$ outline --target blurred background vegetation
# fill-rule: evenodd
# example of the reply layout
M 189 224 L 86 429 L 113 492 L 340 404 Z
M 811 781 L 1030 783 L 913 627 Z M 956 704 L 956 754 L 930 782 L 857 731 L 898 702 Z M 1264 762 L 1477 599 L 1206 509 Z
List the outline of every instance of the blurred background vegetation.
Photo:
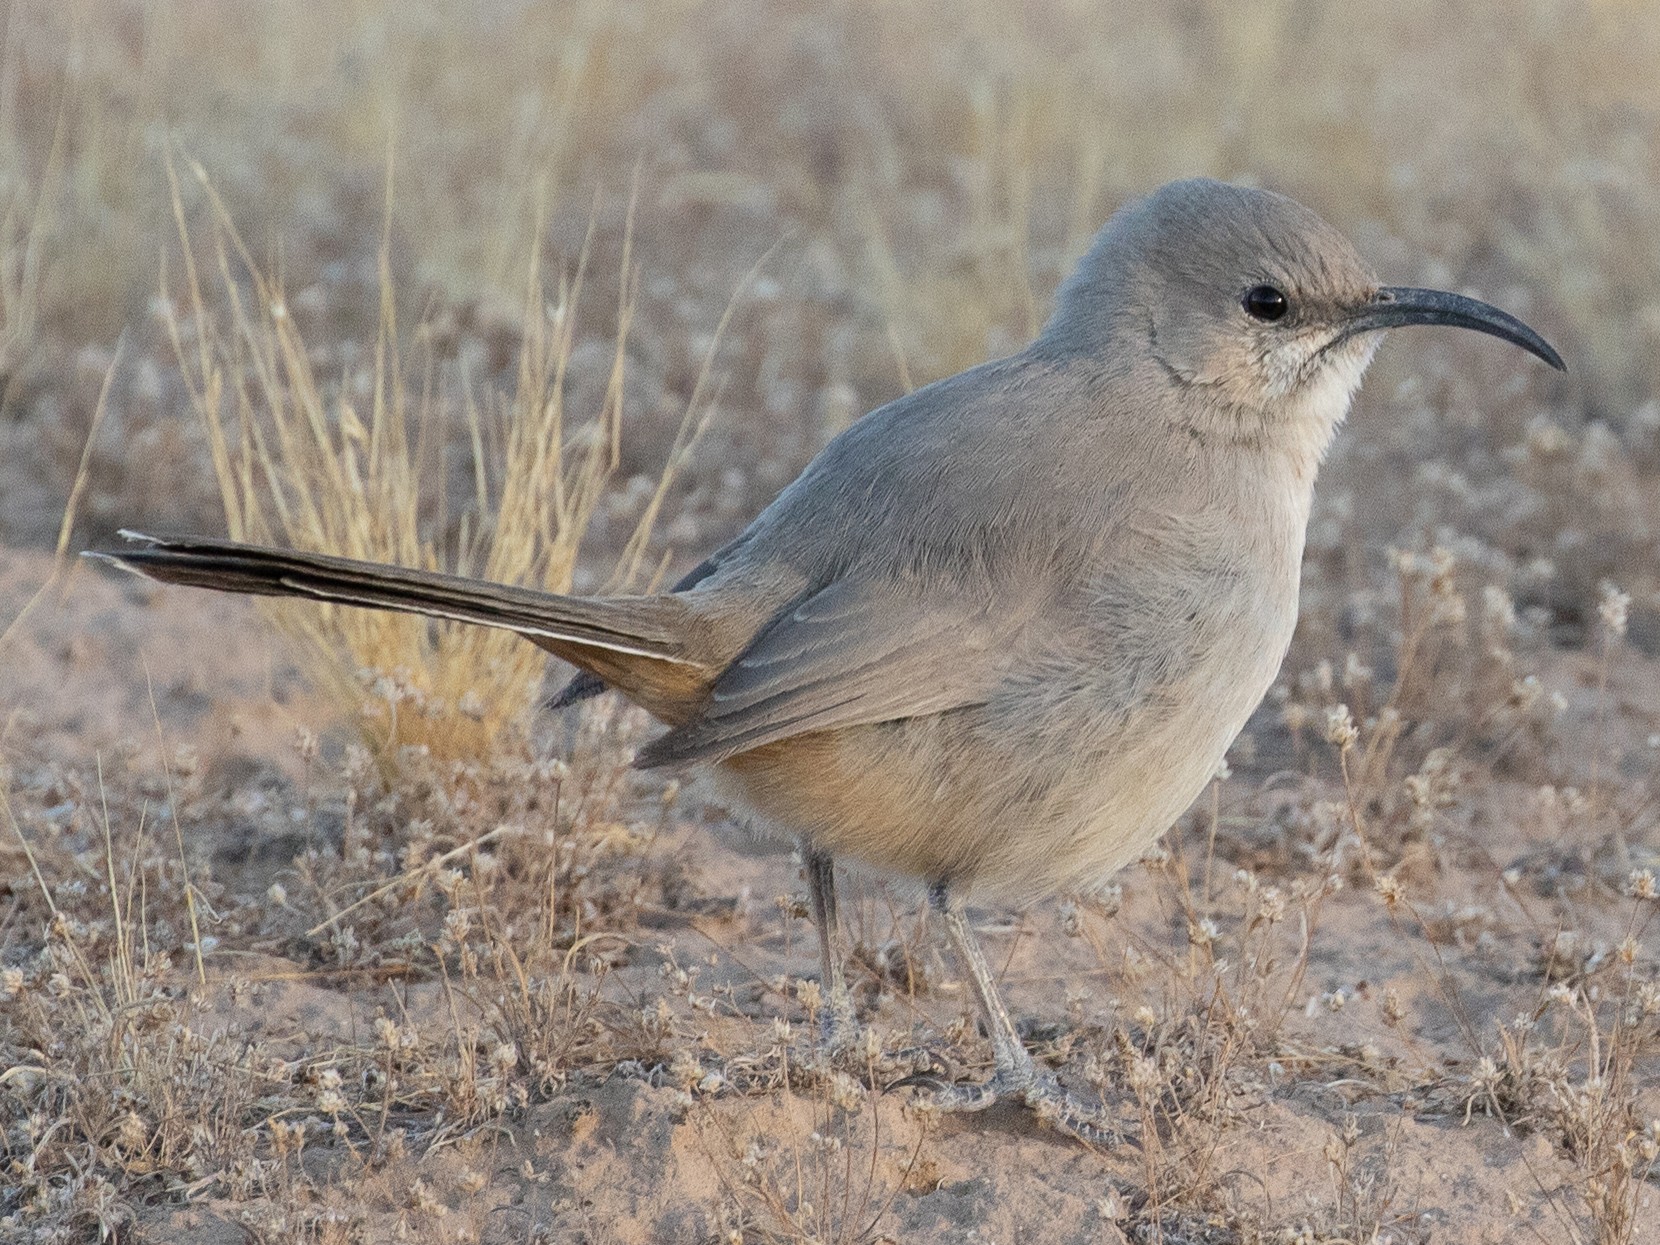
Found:
M 1542 0 L 1449 7 L 1429 0 L 1372 5 L 1182 3 L 1157 6 L 1052 0 L 1034 4 L 756 0 L 434 4 L 79 0 L 17 0 L 6 6 L 0 81 L 0 362 L 6 381 L 0 450 L 7 474 L 0 537 L 35 542 L 54 530 L 105 365 L 123 332 L 128 338 L 100 443 L 90 521 L 200 521 L 216 510 L 154 312 L 179 272 L 164 163 L 169 144 L 204 167 L 240 231 L 318 326 L 310 335 L 326 371 L 347 377 L 373 335 L 378 299 L 375 259 L 390 168 L 393 275 L 409 328 L 447 337 L 451 361 L 476 337 L 480 364 L 503 367 L 517 345 L 526 265 L 539 251 L 554 273 L 571 270 L 590 219 L 597 228 L 595 277 L 615 277 L 630 188 L 639 175 L 639 389 L 625 414 L 645 425 L 683 407 L 708 335 L 750 264 L 777 243 L 758 289 L 744 298 L 720 363 L 724 431 L 708 444 L 697 512 L 718 528 L 779 483 L 837 423 L 900 390 L 1016 347 L 1042 320 L 1051 288 L 1113 206 L 1165 179 L 1194 172 L 1257 181 L 1303 198 L 1354 236 L 1389 279 L 1474 287 L 1540 323 L 1577 365 L 1566 419 L 1599 418 L 1619 432 L 1653 392 L 1649 363 L 1660 340 L 1660 143 L 1660 9 L 1622 0 Z M 596 336 L 617 300 L 594 297 Z M 1418 346 L 1487 358 L 1464 342 Z M 1380 389 L 1404 379 L 1385 359 Z
M 1564 350 L 1573 372 L 1562 381 L 1466 335 L 1414 333 L 1384 352 L 1324 480 L 1310 546 L 1309 619 L 1387 576 L 1386 547 L 1444 544 L 1571 639 L 1604 577 L 1633 590 L 1633 636 L 1660 644 L 1652 549 L 1659 527 L 1660 412 L 1651 362 L 1660 343 L 1660 8 L 1617 0 L 1550 0 L 1480 5 L 1173 4 L 587 0 L 427 5 L 15 0 L 6 10 L 0 84 L 0 541 L 46 543 L 84 460 L 78 537 L 92 544 L 119 526 L 223 527 L 228 472 L 258 493 L 271 485 L 213 451 L 212 418 L 257 422 L 309 393 L 325 439 L 357 436 L 356 413 L 393 391 L 420 418 L 406 470 L 423 487 L 386 555 L 478 567 L 510 433 L 487 415 L 525 406 L 524 358 L 560 343 L 539 384 L 562 404 L 557 434 L 577 449 L 607 439 L 605 502 L 580 508 L 588 545 L 520 561 L 518 574 L 592 590 L 625 551 L 637 574 L 679 565 L 735 530 L 847 420 L 911 387 L 1016 348 L 1042 323 L 1053 287 L 1113 207 L 1167 179 L 1196 172 L 1268 185 L 1304 199 L 1354 238 L 1388 280 L 1469 289 L 1531 320 Z M 82 453 L 108 373 L 108 398 L 88 455 Z M 214 366 L 226 372 L 203 411 L 203 389 Z M 685 451 L 687 417 L 705 432 Z
M 1604 899 L 1653 854 L 1660 640 L 1660 5 L 1629 0 L 1119 3 L 1114 0 L 466 0 L 0 0 L 0 552 L 42 568 L 74 491 L 74 547 L 107 543 L 118 526 L 220 531 L 583 591 L 669 576 L 741 526 L 847 421 L 910 388 L 1020 346 L 1045 319 L 1052 290 L 1114 207 L 1170 178 L 1203 173 L 1290 192 L 1351 236 L 1387 281 L 1470 291 L 1528 319 L 1569 358 L 1566 378 L 1476 334 L 1405 332 L 1383 349 L 1322 477 L 1309 537 L 1301 626 L 1278 688 L 1192 823 L 1225 860 L 1296 888 L 1323 869 L 1350 869 L 1350 909 L 1320 932 L 1366 978 L 1411 940 L 1362 922 L 1373 858 L 1438 906 L 1412 936 L 1475 950 L 1455 965 L 1483 1019 L 1407 1066 L 1468 1125 L 1474 1103 L 1554 1137 L 1598 1231 L 1561 1238 L 1632 1242 L 1654 1168 L 1653 1077 L 1626 1076 L 1654 1039 L 1620 1019 L 1637 983 L 1655 1001 L 1652 964 L 1606 953 L 1644 931 Z M 194 895 L 221 903 L 213 938 L 318 965 L 407 967 L 410 944 L 456 959 L 476 909 L 495 956 L 461 976 L 506 1017 L 483 1040 L 433 1012 L 399 1094 L 408 1119 L 483 1119 L 507 1108 L 478 1090 L 478 1050 L 524 1054 L 519 1093 L 623 1060 L 657 1068 L 677 1049 L 669 1029 L 560 1049 L 587 1021 L 558 997 L 501 989 L 518 957 L 561 982 L 590 973 L 565 953 L 597 928 L 644 947 L 635 915 L 711 899 L 745 912 L 756 861 L 747 855 L 705 890 L 666 829 L 680 795 L 625 770 L 639 725 L 605 700 L 554 749 L 527 732 L 547 662 L 510 638 L 321 610 L 282 616 L 297 665 L 370 752 L 304 730 L 293 758 L 220 727 L 218 674 L 150 691 L 103 582 L 84 575 L 61 623 L 43 606 L 28 649 L 47 673 L 126 689 L 146 738 L 177 710 L 213 739 L 205 772 L 178 765 L 184 828 L 146 838 L 151 799 L 175 774 L 111 779 L 150 910 L 143 955 L 202 963 Z M 100 1184 L 223 1170 L 233 1200 L 264 1187 L 262 1120 L 314 1109 L 306 1055 L 257 1071 L 138 1038 L 166 971 L 134 962 L 102 769 L 39 753 L 30 724 L 57 711 L 55 685 L 0 725 L 8 877 L 39 879 L 6 919 L 4 996 L 29 999 L 31 1032 L 6 1039 L 29 1076 L 6 1101 L 36 1184 L 67 1226 L 112 1222 Z M 1199 965 L 1186 873 L 1159 868 L 1120 962 L 1121 921 L 1094 964 L 1133 997 L 1137 944 L 1161 966 Z M 1162 967 L 1145 984 L 1183 1068 L 1262 1058 L 1255 1084 L 1280 1084 L 1279 1010 L 1250 1052 L 1180 1054 L 1194 1027 Z M 1539 1064 L 1511 1017 L 1553 979 L 1602 983 L 1588 991 Z M 1279 1101 L 1328 1101 L 1337 1061 L 1296 1062 Z M 1245 874 L 1243 935 L 1210 962 L 1244 964 L 1268 896 Z M 1363 732 L 1340 768 L 1319 746 L 1333 709 Z M 372 1103 L 376 1055 L 354 1037 L 344 1083 Z M 1297 1013 L 1349 1042 L 1338 988 Z M 174 644 L 186 610 L 124 587 Z M 1362 1049 L 1358 1057 L 1407 1118 L 1419 1101 Z M 1216 1201 L 1173 1149 L 1170 1176 L 1208 1214 Z M 63 696 L 76 744 L 98 747 L 98 716 Z M 435 780 L 398 782 L 401 749 L 441 763 Z M 891 902 L 865 900 L 863 929 L 902 931 Z M 1247 1133 L 1200 1130 L 1199 1154 L 1231 1154 Z M 25 605 L 0 592 L 0 643 Z M 223 1105 L 199 1157 L 203 1101 Z M 1454 1132 L 1434 1123 L 1435 1180 Z

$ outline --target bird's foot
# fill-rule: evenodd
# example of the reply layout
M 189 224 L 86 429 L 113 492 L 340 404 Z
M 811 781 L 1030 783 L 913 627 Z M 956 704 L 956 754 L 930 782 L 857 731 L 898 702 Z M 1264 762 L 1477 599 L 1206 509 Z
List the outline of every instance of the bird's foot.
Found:
M 1029 1063 L 1000 1068 L 984 1083 L 944 1083 L 927 1074 L 908 1077 L 898 1084 L 911 1085 L 923 1091 L 921 1097 L 927 1109 L 949 1113 L 983 1112 L 1000 1102 L 1018 1101 L 1033 1111 L 1043 1125 L 1091 1145 L 1116 1147 L 1126 1140 L 1103 1110 L 1082 1102 L 1069 1093 L 1054 1075 Z
M 827 1006 L 818 1018 L 816 1048 L 821 1057 L 835 1065 L 863 1056 L 868 1046 L 867 1031 L 860 1021 L 850 993 L 845 990 L 831 991 Z
M 788 1026 L 797 1036 L 787 1043 L 789 1064 L 811 1077 L 820 1078 L 839 1073 L 847 1074 L 867 1085 L 877 1079 L 872 1068 L 883 1059 L 880 1043 L 875 1033 L 860 1021 L 850 994 L 837 995 L 833 990 L 819 1008 L 809 1007 L 808 1024 L 798 1027 Z
M 1052 1074 L 1042 1072 L 1020 1094 L 1027 1107 L 1034 1111 L 1041 1123 L 1063 1134 L 1092 1145 L 1110 1148 L 1124 1144 L 1127 1140 L 1104 1109 L 1081 1101 L 1068 1092 Z

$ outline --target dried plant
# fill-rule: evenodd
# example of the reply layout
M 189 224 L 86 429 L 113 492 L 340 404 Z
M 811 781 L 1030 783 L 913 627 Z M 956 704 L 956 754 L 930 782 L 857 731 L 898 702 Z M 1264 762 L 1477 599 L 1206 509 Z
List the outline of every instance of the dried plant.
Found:
M 1654 1200 L 1660 1001 L 1651 911 L 1660 772 L 1653 665 L 1660 628 L 1660 447 L 1653 72 L 1660 21 L 1643 6 L 1553 0 L 1446 15 L 1430 0 L 1352 14 L 1284 2 L 1107 11 L 1097 4 L 778 3 L 484 5 L 467 17 L 401 6 L 20 0 L 0 40 L 0 689 L 35 689 L 0 713 L 0 1146 L 0 1232 L 58 1241 L 199 1233 L 262 1241 L 606 1239 L 767 1240 L 929 1238 L 1042 1198 L 1020 1229 L 1142 1242 L 1420 1242 L 1475 1222 L 1496 1237 L 1639 1244 Z M 156 683 L 159 748 L 136 651 L 178 626 L 177 599 L 58 577 L 26 550 L 104 541 L 117 525 L 208 528 L 584 592 L 645 581 L 727 539 L 845 422 L 887 398 L 1018 344 L 1099 220 L 1127 196 L 1191 171 L 1256 180 L 1319 206 L 1391 280 L 1471 289 L 1538 322 L 1572 359 L 1564 388 L 1474 341 L 1405 336 L 1385 349 L 1322 477 L 1304 565 L 1302 622 L 1278 692 L 1175 837 L 1101 896 L 1030 910 L 993 933 L 1033 1053 L 1141 1144 L 1089 1154 L 992 1118 L 932 1126 L 895 1085 L 920 1068 L 974 1078 L 988 1065 L 958 978 L 907 894 L 849 886 L 850 972 L 874 1042 L 838 1079 L 807 1056 L 821 994 L 791 864 L 729 850 L 718 803 L 628 773 L 639 717 L 602 702 L 574 721 L 534 722 L 541 655 L 511 638 L 313 609 L 288 615 L 294 653 L 349 724 L 273 748 L 215 680 Z M 1443 1177 L 1456 1167 L 1483 1201 L 1464 1208 Z
M 506 398 L 448 393 L 425 378 L 432 367 L 404 363 L 389 254 L 389 223 L 379 251 L 380 317 L 371 366 L 334 384 L 321 381 L 280 286 L 258 269 L 201 166 L 192 166 L 211 203 L 210 249 L 230 315 L 225 328 L 209 310 L 176 177 L 171 183 L 185 261 L 184 310 L 169 315 L 168 329 L 207 435 L 232 537 L 478 576 L 497 581 L 569 592 L 583 537 L 620 459 L 626 345 L 636 279 L 626 231 L 610 375 L 599 408 L 567 421 L 565 396 L 587 254 L 547 304 L 538 262 L 529 263 L 515 388 Z M 334 606 L 270 605 L 271 616 L 295 642 L 310 674 L 361 727 L 379 762 L 390 768 L 403 745 L 422 747 L 442 762 L 476 758 L 523 739 L 546 658 L 512 633 Z M 453 524 L 424 490 L 457 418 L 467 421 L 474 497 Z M 694 430 L 696 400 L 619 563 L 616 582 L 638 580 L 653 520 Z

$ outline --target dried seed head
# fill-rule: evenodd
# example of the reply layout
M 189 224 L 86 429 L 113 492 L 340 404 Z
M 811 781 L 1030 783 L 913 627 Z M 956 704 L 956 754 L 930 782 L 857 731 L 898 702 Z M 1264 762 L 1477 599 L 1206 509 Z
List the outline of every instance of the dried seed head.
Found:
M 1058 911 L 1058 918 L 1062 934 L 1069 938 L 1079 938 L 1082 934 L 1083 930 L 1080 910 L 1075 902 L 1068 900 L 1061 904 Z
M 1341 752 L 1347 752 L 1358 741 L 1359 733 L 1347 704 L 1337 704 L 1326 709 L 1325 739 Z
M 845 1072 L 837 1071 L 832 1076 L 829 1088 L 829 1096 L 832 1104 L 842 1111 L 851 1113 L 862 1109 L 866 1099 L 865 1089 L 858 1081 Z
M 120 1120 L 117 1131 L 116 1143 L 126 1154 L 138 1154 L 146 1148 L 149 1132 L 144 1120 L 134 1111 L 129 1109 Z
M 1153 844 L 1143 855 L 1140 859 L 1140 863 L 1151 871 L 1160 871 L 1170 863 L 1172 856 L 1170 849 L 1164 840 L 1160 839 Z
M 447 1214 L 447 1207 L 436 1197 L 431 1188 L 423 1179 L 417 1177 L 408 1188 L 408 1203 L 411 1208 L 424 1214 L 439 1216 Z
M 1388 909 L 1393 911 L 1405 896 L 1404 886 L 1397 877 L 1389 875 L 1379 875 L 1374 885 L 1374 889 Z
M 1356 652 L 1350 651 L 1346 657 L 1342 681 L 1344 689 L 1351 691 L 1369 687 L 1374 680 L 1374 670 L 1364 663 Z
M 1603 623 L 1614 636 L 1623 637 L 1627 631 L 1631 598 L 1629 594 L 1619 590 L 1616 585 L 1605 581 L 1601 586 L 1601 596 L 1598 607 L 1598 613 Z
M 1189 922 L 1187 932 L 1188 939 L 1191 945 L 1198 947 L 1209 947 L 1214 943 L 1219 931 L 1214 921 L 1208 917 L 1204 917 L 1195 922 Z
M 1489 584 L 1484 587 L 1482 597 L 1482 609 L 1483 619 L 1489 630 L 1499 635 L 1506 635 L 1515 630 L 1517 619 L 1514 602 L 1508 591 L 1497 585 Z
M 1276 923 L 1285 917 L 1286 909 L 1286 901 L 1282 892 L 1276 887 L 1266 887 L 1261 890 L 1258 899 L 1257 917 L 1270 924 Z
M 1472 1088 L 1484 1094 L 1492 1094 L 1501 1083 L 1502 1075 L 1495 1061 L 1486 1055 L 1478 1059 L 1471 1077 Z
M 1160 1089 L 1163 1078 L 1157 1061 L 1140 1055 L 1132 1061 L 1127 1078 L 1130 1088 L 1141 1098 L 1151 1097 Z
M 872 1064 L 881 1059 L 883 1053 L 881 1039 L 874 1028 L 866 1026 L 861 1029 L 861 1046 L 860 1055 L 867 1064 Z
M 703 1080 L 704 1072 L 696 1057 L 688 1050 L 682 1049 L 675 1052 L 670 1061 L 667 1071 L 669 1078 L 674 1085 L 684 1090 L 689 1090 Z
M 1392 1027 L 1400 1023 L 1406 1014 L 1404 1006 L 1398 994 L 1391 988 L 1386 988 L 1383 994 L 1381 1009 L 1386 1023 Z

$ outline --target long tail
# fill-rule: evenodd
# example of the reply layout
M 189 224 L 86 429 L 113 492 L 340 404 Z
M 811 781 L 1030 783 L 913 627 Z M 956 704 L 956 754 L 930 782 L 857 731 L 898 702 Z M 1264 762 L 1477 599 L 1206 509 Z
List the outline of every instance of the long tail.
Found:
M 195 536 L 161 537 L 123 530 L 133 549 L 87 552 L 89 556 L 158 581 L 247 594 L 294 597 L 396 611 L 511 630 L 600 676 L 656 713 L 654 688 L 674 689 L 674 700 L 709 680 L 713 673 L 694 649 L 700 632 L 686 604 L 673 596 L 578 598 L 376 563 Z M 635 679 L 626 676 L 638 667 L 656 667 Z

